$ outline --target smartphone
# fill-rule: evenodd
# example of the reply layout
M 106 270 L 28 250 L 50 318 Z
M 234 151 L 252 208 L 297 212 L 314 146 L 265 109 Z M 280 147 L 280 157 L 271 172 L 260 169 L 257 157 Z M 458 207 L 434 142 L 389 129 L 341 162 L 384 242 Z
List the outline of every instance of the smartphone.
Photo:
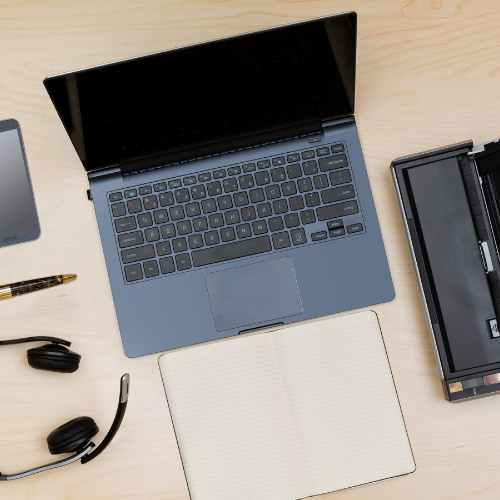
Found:
M 27 161 L 19 123 L 13 119 L 0 121 L 0 247 L 36 239 L 40 235 L 40 231 L 34 196 L 30 179 Z

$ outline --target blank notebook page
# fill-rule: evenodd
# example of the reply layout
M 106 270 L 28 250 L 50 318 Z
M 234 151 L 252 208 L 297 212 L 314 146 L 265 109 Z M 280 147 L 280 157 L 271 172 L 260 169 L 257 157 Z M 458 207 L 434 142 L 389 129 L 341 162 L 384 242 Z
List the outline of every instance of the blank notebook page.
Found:
M 168 353 L 160 357 L 159 362 L 178 443 L 192 500 L 292 500 L 410 473 L 415 467 L 376 316 L 372 311 L 356 314 L 246 337 L 239 337 L 216 343 Z

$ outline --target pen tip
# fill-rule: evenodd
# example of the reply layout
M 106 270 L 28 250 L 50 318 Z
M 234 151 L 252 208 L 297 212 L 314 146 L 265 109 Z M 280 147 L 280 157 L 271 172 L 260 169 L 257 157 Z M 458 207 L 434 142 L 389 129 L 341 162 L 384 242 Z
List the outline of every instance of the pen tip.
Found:
M 77 276 L 76 274 L 69 274 L 65 275 L 62 275 L 63 280 L 63 284 L 64 283 L 75 280 Z

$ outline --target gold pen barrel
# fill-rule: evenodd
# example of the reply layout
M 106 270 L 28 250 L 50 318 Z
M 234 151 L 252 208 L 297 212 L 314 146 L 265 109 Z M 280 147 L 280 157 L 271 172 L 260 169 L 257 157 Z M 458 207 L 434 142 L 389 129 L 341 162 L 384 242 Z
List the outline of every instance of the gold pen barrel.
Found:
M 0 300 L 8 299 L 12 297 L 12 294 L 11 289 L 9 285 L 5 285 L 7 286 L 1 286 L 0 289 Z

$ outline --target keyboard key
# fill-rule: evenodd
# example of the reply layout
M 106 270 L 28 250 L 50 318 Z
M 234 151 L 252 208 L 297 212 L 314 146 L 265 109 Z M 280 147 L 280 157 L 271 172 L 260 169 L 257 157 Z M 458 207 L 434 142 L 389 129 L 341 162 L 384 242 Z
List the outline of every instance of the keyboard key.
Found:
M 167 239 L 176 236 L 175 228 L 173 224 L 167 224 L 160 227 L 162 238 Z
M 184 221 L 179 222 L 176 224 L 177 228 L 177 232 L 179 235 L 183 235 L 188 234 L 192 232 L 191 222 L 188 219 Z
M 276 168 L 271 170 L 271 177 L 273 182 L 281 182 L 285 180 L 286 178 L 285 169 L 282 167 L 278 168 Z
M 118 236 L 118 242 L 120 248 L 125 248 L 140 245 L 144 243 L 142 231 L 138 231 L 136 232 L 126 233 Z
M 242 170 L 244 173 L 251 172 L 252 172 L 256 170 L 256 166 L 255 163 L 247 163 L 249 164 L 245 164 L 242 166 Z
M 216 213 L 218 214 L 213 214 L 209 216 L 209 223 L 211 228 L 216 228 L 221 227 L 224 225 L 224 221 L 223 217 L 221 213 Z
M 196 200 L 201 199 L 206 197 L 206 193 L 205 188 L 203 185 L 199 185 L 191 187 L 191 196 L 193 200 Z
M 150 213 L 143 213 L 139 215 L 138 216 L 138 220 L 140 228 L 144 227 L 148 227 L 153 225 L 153 221 Z
M 180 238 L 172 240 L 172 246 L 175 253 L 181 252 L 187 250 L 187 246 L 186 239 L 184 238 Z
M 252 223 L 253 231 L 255 235 L 266 233 L 268 230 L 265 220 L 260 220 Z
M 268 168 L 272 165 L 271 164 L 269 160 L 262 160 L 257 162 L 257 166 L 259 169 L 263 169 Z
M 330 154 L 330 151 L 328 147 L 324 147 L 317 149 L 316 152 L 318 156 L 324 156 Z
M 221 183 L 218 181 L 213 181 L 215 182 L 208 183 L 206 186 L 208 193 L 209 196 L 216 196 L 222 194 L 222 190 Z
M 133 230 L 137 228 L 136 220 L 134 216 L 130 216 L 132 217 L 127 217 L 120 219 L 115 220 L 115 228 L 117 233 L 125 232 L 126 231 Z
M 292 213 L 284 216 L 285 224 L 287 228 L 289 228 L 296 227 L 300 225 L 299 217 L 297 213 Z
M 184 177 L 183 182 L 185 186 L 189 186 L 195 184 L 196 184 L 196 176 L 189 176 L 185 178 Z
M 153 213 L 154 219 L 156 224 L 159 225 L 164 223 L 168 221 L 168 215 L 166 210 L 158 210 Z
M 241 173 L 241 168 L 238 166 L 234 166 L 236 167 L 229 167 L 227 170 L 228 174 L 232 176 L 237 175 Z
M 159 196 L 160 206 L 164 207 L 165 206 L 173 205 L 174 204 L 174 200 L 172 192 L 167 192 L 165 193 L 161 193 Z
M 354 233 L 359 232 L 363 230 L 363 228 L 362 224 L 359 223 L 357 224 L 350 225 L 346 227 L 348 233 Z
M 257 206 L 257 211 L 259 215 L 260 218 L 263 218 L 268 217 L 272 215 L 272 211 L 270 203 L 264 203 Z
M 349 169 L 345 169 L 343 170 L 332 172 L 330 172 L 329 176 L 331 185 L 334 186 L 340 184 L 348 183 L 352 181 L 351 176 Z
M 344 145 L 342 144 L 336 144 L 332 146 L 331 145 L 331 149 L 332 153 L 338 153 L 344 151 Z
M 135 199 L 127 201 L 127 205 L 128 211 L 131 214 L 135 213 L 140 212 L 142 211 L 142 207 L 141 200 L 139 199 Z
M 323 172 L 337 169 L 347 167 L 347 160 L 345 154 L 341 154 L 333 156 L 326 158 L 321 158 L 319 161 L 320 170 Z
M 177 203 L 182 203 L 190 201 L 189 189 L 187 188 L 183 188 L 175 191 L 175 196 Z
M 289 236 L 287 232 L 280 232 L 282 233 L 277 233 L 272 235 L 273 245 L 276 250 L 284 248 L 290 247 L 290 241 Z
M 113 193 L 109 195 L 109 200 L 112 202 L 114 202 L 122 200 L 123 197 L 121 192 L 116 192 L 118 193 Z
M 283 157 L 276 157 L 278 158 L 273 158 L 272 161 L 273 166 L 285 165 L 285 158 Z
M 128 282 L 130 282 L 142 279 L 143 277 L 141 266 L 140 264 L 133 264 L 135 265 L 127 266 L 124 268 L 126 280 Z
M 293 195 L 297 193 L 296 185 L 294 181 L 288 181 L 290 182 L 286 182 L 281 185 L 282 191 L 284 196 L 288 196 Z
M 305 232 L 303 228 L 298 228 L 300 229 L 295 229 L 290 232 L 293 245 L 300 245 L 306 243 L 306 237 Z
M 237 178 L 228 178 L 223 181 L 223 185 L 224 191 L 225 193 L 236 191 L 238 188 Z
M 273 202 L 273 207 L 274 213 L 278 215 L 283 213 L 288 212 L 288 205 L 286 200 L 285 199 L 281 199 Z
M 302 164 L 303 169 L 305 175 L 312 175 L 317 173 L 318 171 L 317 164 L 315 160 L 310 160 L 312 161 L 307 161 Z
M 239 241 L 212 248 L 194 251 L 192 254 L 193 264 L 196 267 L 208 265 L 253 255 L 270 251 L 272 250 L 269 236 L 265 235 L 257 238 L 252 238 Z
M 188 241 L 190 249 L 194 249 L 202 247 L 204 245 L 202 235 L 200 234 L 196 234 L 188 237 Z
M 301 156 L 303 160 L 308 160 L 315 157 L 315 154 L 313 150 L 308 150 L 310 151 L 306 151 L 302 152 Z
M 252 234 L 250 224 L 241 224 L 243 225 L 239 225 L 236 227 L 237 233 L 239 238 L 244 238 L 251 237 Z
M 248 205 L 249 201 L 246 192 L 240 192 L 233 195 L 234 199 L 234 205 L 238 207 Z
M 215 199 L 208 199 L 202 201 L 202 207 L 203 213 L 211 213 L 216 211 L 217 209 Z
M 304 204 L 302 196 L 298 195 L 300 196 L 291 197 L 288 201 L 289 201 L 290 210 L 292 211 L 296 211 L 301 210 L 304 208 Z
M 332 237 L 340 236 L 345 234 L 345 230 L 342 226 L 341 228 L 333 229 L 329 231 L 329 236 Z
M 225 170 L 218 170 L 213 172 L 213 177 L 214 179 L 218 179 L 222 178 L 226 176 L 226 174 Z
M 220 242 L 218 232 L 216 231 L 210 231 L 205 233 L 204 238 L 205 236 L 205 242 L 207 246 L 210 246 L 218 244 Z
M 307 207 L 312 207 L 320 205 L 320 200 L 319 195 L 317 192 L 313 192 L 305 195 L 304 196 L 305 202 Z
M 194 232 L 202 231 L 206 230 L 208 228 L 208 224 L 206 218 L 204 217 L 199 217 L 201 218 L 195 218 L 193 221 Z
M 353 186 L 354 185 L 350 184 L 345 186 L 341 187 L 334 188 L 321 191 L 321 197 L 324 204 L 327 204 L 347 199 L 355 197 Z
M 315 188 L 318 189 L 323 189 L 329 186 L 328 181 L 326 174 L 320 174 L 322 175 L 315 176 L 313 179 Z
M 179 254 L 181 255 L 176 255 L 175 258 L 177 266 L 178 271 L 181 271 L 186 270 L 191 268 L 191 262 L 188 254 Z
M 173 221 L 180 220 L 185 218 L 185 215 L 184 210 L 182 206 L 174 206 L 176 207 L 172 207 L 169 209 L 170 215 L 170 219 Z
M 293 163 L 298 161 L 300 160 L 300 156 L 299 153 L 294 153 L 287 156 L 287 160 L 289 163 Z
M 327 228 L 330 229 L 336 229 L 340 227 L 343 227 L 343 221 L 341 220 L 332 220 L 334 221 L 329 221 L 327 224 Z
M 250 191 L 250 198 L 252 203 L 258 203 L 265 200 L 264 192 L 262 188 L 258 188 Z
M 275 184 L 276 185 L 271 185 L 266 187 L 265 189 L 267 198 L 269 199 L 273 199 L 278 198 L 281 196 L 279 185 Z
M 145 230 L 146 241 L 148 242 L 152 242 L 157 241 L 160 239 L 159 231 L 157 227 L 154 227 L 149 229 Z
M 226 224 L 230 225 L 239 223 L 240 222 L 240 218 L 239 211 L 237 210 L 229 210 L 231 211 L 225 212 L 225 214 Z
M 306 210 L 301 212 L 300 213 L 301 219 L 303 225 L 313 223 L 316 221 L 314 210 Z
M 212 178 L 211 174 L 209 173 L 198 174 L 198 181 L 201 182 L 206 182 L 211 180 Z
M 170 189 L 174 189 L 179 188 L 182 186 L 181 180 L 179 179 L 175 180 L 172 180 L 168 182 L 168 185 Z
M 301 167 L 300 164 L 295 164 L 291 165 L 287 165 L 287 174 L 289 179 L 291 179 L 301 177 L 302 173 Z
M 133 249 L 123 250 L 121 253 L 123 263 L 126 264 L 155 257 L 155 253 L 153 245 L 149 245 L 145 246 L 137 247 Z
M 156 195 L 151 195 L 153 196 L 148 196 L 143 198 L 144 209 L 147 210 L 152 210 L 158 208 L 158 201 Z
M 165 182 L 164 182 L 153 185 L 153 188 L 155 192 L 165 191 L 167 188 L 167 186 Z
M 253 220 L 257 218 L 256 215 L 255 208 L 252 206 L 241 209 L 241 216 L 243 221 L 248 221 Z
M 274 232 L 277 231 L 284 229 L 282 217 L 278 216 L 277 217 L 273 217 L 268 219 L 268 223 L 270 231 Z
M 142 195 L 148 195 L 152 193 L 152 189 L 151 186 L 144 186 L 139 188 L 139 194 Z
M 137 190 L 135 189 L 129 189 L 125 191 L 125 198 L 133 198 L 137 196 Z
M 235 233 L 233 227 L 223 229 L 220 231 L 221 235 L 221 240 L 224 242 L 232 241 L 236 239 Z
M 246 189 L 254 187 L 254 183 L 253 176 L 252 174 L 246 174 L 248 175 L 243 175 L 239 177 L 239 182 L 241 190 L 242 189 Z
M 159 260 L 160 266 L 160 267 L 162 274 L 166 274 L 174 272 L 175 270 L 174 262 L 172 257 L 167 257 Z
M 171 253 L 171 249 L 170 242 L 166 241 L 167 242 L 161 242 L 156 244 L 156 248 L 157 254 L 158 256 L 162 256 L 167 255 Z
M 126 211 L 125 204 L 123 203 L 116 203 L 111 206 L 112 209 L 112 213 L 114 217 L 119 217 L 125 215 L 126 215 Z
M 327 232 L 325 231 L 320 231 L 322 232 L 318 232 L 311 234 L 311 239 L 313 242 L 323 240 L 328 238 Z
M 144 271 L 146 278 L 154 277 L 159 275 L 159 272 L 157 262 L 154 260 L 146 262 L 142 265 L 144 266 Z
M 318 217 L 320 221 L 333 219 L 351 214 L 358 213 L 358 206 L 356 201 L 354 200 L 348 202 L 338 203 L 330 206 L 320 207 L 316 209 Z
M 299 192 L 303 192 L 312 191 L 313 189 L 312 183 L 310 178 L 302 178 L 304 179 L 299 179 L 297 182 L 299 190 Z
M 197 216 L 201 214 L 200 206 L 198 202 L 191 202 L 193 203 L 188 203 L 185 207 L 187 216 L 189 217 L 193 217 Z
M 269 171 L 263 171 L 261 172 L 256 172 L 255 175 L 255 181 L 257 186 L 260 186 L 265 185 L 270 183 Z

